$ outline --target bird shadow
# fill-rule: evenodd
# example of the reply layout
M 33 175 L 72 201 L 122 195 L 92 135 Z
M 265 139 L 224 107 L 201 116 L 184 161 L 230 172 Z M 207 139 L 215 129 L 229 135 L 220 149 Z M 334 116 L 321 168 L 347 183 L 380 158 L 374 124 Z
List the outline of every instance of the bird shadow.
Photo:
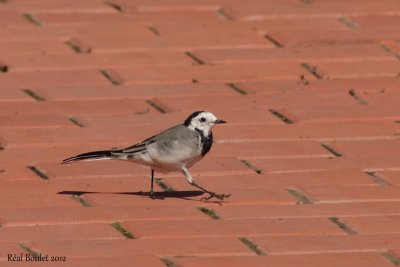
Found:
M 188 200 L 193 200 L 189 198 L 203 195 L 205 193 L 201 191 L 172 191 L 154 192 L 151 196 L 149 192 L 138 191 L 136 192 L 109 192 L 87 191 L 59 191 L 61 192 L 57 192 L 57 194 L 70 195 L 75 195 L 80 196 L 86 194 L 109 194 L 130 195 L 139 196 L 152 197 L 150 198 L 156 199 L 163 200 L 167 198 L 178 198 Z

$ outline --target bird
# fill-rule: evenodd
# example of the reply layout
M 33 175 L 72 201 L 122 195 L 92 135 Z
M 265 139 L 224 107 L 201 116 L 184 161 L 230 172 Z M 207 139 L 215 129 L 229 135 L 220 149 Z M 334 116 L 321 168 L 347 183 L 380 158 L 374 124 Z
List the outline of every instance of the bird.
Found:
M 79 161 L 106 160 L 108 159 L 125 160 L 150 167 L 150 174 L 151 182 L 149 194 L 150 198 L 156 198 L 153 188 L 155 171 L 166 173 L 176 171 L 181 172 L 185 177 L 188 183 L 193 186 L 210 195 L 201 199 L 206 201 L 212 198 L 216 198 L 223 201 L 226 198 L 230 197 L 230 194 L 222 194 L 216 193 L 205 188 L 195 182 L 188 169 L 202 159 L 211 149 L 213 142 L 212 128 L 216 125 L 226 123 L 226 120 L 218 119 L 213 113 L 206 111 L 196 111 L 186 118 L 184 122 L 165 130 L 158 134 L 150 137 L 136 144 L 123 149 L 105 150 L 88 152 L 64 159 L 61 163 L 67 164 Z

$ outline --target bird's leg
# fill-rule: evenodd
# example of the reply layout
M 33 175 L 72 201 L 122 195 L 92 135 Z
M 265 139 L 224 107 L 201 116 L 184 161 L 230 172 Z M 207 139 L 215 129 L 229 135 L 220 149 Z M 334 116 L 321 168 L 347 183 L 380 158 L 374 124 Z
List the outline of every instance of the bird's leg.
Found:
M 151 169 L 151 186 L 149 194 L 150 198 L 154 199 L 155 197 L 154 190 L 153 192 L 154 177 L 154 171 L 155 170 Z
M 183 167 L 181 170 L 182 172 L 185 176 L 189 184 L 190 184 L 198 188 L 204 192 L 209 194 L 211 196 L 207 197 L 201 199 L 208 200 L 214 197 L 221 200 L 224 200 L 224 198 L 230 197 L 230 194 L 219 194 L 208 190 L 197 184 L 191 176 L 189 172 L 186 167 Z
M 154 179 L 154 171 L 155 170 L 151 169 L 151 187 L 150 192 L 153 193 L 153 189 Z

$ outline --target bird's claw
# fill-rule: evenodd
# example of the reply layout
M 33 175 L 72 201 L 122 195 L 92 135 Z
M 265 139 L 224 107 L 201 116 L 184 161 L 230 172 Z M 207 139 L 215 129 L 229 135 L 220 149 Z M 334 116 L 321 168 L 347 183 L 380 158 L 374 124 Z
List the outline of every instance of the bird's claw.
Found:
M 209 196 L 208 197 L 204 197 L 199 200 L 204 201 L 202 200 L 207 201 L 213 198 L 216 198 L 222 201 L 225 199 L 223 198 L 227 198 L 231 196 L 231 194 L 219 194 L 212 192 L 205 192 L 209 194 Z
M 149 198 L 153 199 L 154 200 L 159 199 L 163 199 L 163 197 L 162 196 L 158 196 L 155 192 L 151 191 L 148 193 Z

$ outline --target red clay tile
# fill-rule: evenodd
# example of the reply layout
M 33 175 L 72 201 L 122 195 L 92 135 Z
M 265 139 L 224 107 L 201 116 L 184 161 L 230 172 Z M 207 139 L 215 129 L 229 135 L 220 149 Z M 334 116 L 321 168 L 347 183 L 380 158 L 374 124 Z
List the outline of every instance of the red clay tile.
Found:
M 246 188 L 239 188 L 236 186 L 229 187 L 230 183 L 222 183 L 216 184 L 204 182 L 207 181 L 202 177 L 198 177 L 200 178 L 195 178 L 196 182 L 204 186 L 208 189 L 215 192 L 220 193 L 227 194 L 231 194 L 231 196 L 225 200 L 224 205 L 247 205 L 245 206 L 254 205 L 294 205 L 297 200 L 290 195 L 286 190 L 279 188 L 256 188 L 252 187 Z M 184 182 L 170 179 L 164 179 L 175 188 L 186 191 L 188 190 L 190 191 L 197 189 L 186 183 L 181 186 L 177 186 L 176 184 L 180 184 Z M 202 203 L 201 199 L 208 196 L 207 194 L 203 195 L 200 195 L 196 197 L 190 197 L 195 201 L 201 204 Z
M 356 252 L 379 252 L 386 249 L 399 246 L 399 235 L 397 234 L 392 235 L 378 234 L 376 235 L 360 235 L 322 236 L 286 237 L 253 237 L 251 240 L 261 248 L 271 255 L 303 254 L 335 253 L 339 253 L 347 251 Z
M 94 150 L 101 148 L 106 149 L 117 146 L 121 147 L 130 145 L 138 142 L 142 140 L 141 136 L 129 134 L 129 132 L 133 128 L 126 128 L 120 131 L 119 134 L 112 134 L 116 129 L 103 130 L 98 128 L 92 129 L 88 132 L 69 121 L 69 127 L 62 128 L 58 127 L 48 128 L 43 127 L 39 128 L 35 127 L 16 128 L 4 128 L 2 133 L 7 148 L 32 147 L 54 147 L 54 145 L 60 146 L 77 147 L 76 153 L 84 151 L 85 149 Z M 86 144 L 76 146 L 76 142 L 80 142 Z M 117 143 L 116 139 L 119 140 Z
M 67 118 L 59 115 L 52 115 L 30 116 L 28 115 L 24 116 L 12 115 L 7 116 L 0 116 L 0 128 L 13 128 L 11 129 L 20 128 L 53 128 L 66 127 L 64 128 L 73 127 L 77 126 L 73 124 Z
M 114 2 L 121 6 L 125 9 L 129 10 L 136 10 L 148 12 L 183 11 L 183 12 L 188 11 L 210 11 L 217 10 L 221 5 L 212 1 L 198 1 L 188 2 L 180 0 L 169 0 L 165 2 L 157 3 L 153 3 L 146 1 L 137 1 L 133 3 L 131 1 L 123 0 L 117 0 Z
M 366 28 L 380 28 L 378 29 L 387 28 L 397 28 L 397 26 L 400 21 L 400 16 L 396 15 L 373 14 L 372 14 L 364 14 L 366 15 L 356 16 L 350 16 L 349 18 L 359 24 L 361 27 Z
M 126 34 L 137 34 L 150 36 L 155 35 L 148 28 L 146 24 L 141 22 L 133 24 L 131 20 L 124 17 L 121 13 L 117 14 L 109 14 L 101 13 L 92 15 L 99 17 L 93 21 L 79 21 L 79 13 L 71 14 L 74 15 L 78 18 L 70 23 L 66 22 L 66 23 L 61 22 L 59 23 L 51 21 L 52 22 L 43 21 L 41 17 L 54 16 L 51 14 L 39 14 L 35 16 L 37 18 L 45 24 L 46 29 L 46 33 L 69 44 L 76 44 L 87 50 L 81 51 L 84 53 L 77 53 L 81 55 L 93 52 L 90 47 L 85 47 L 84 44 L 79 41 L 80 38 L 86 36 L 93 36 L 98 35 L 98 28 L 102 28 L 102 35 L 112 35 L 118 32 L 123 32 Z M 68 14 L 57 14 L 56 17 L 62 19 L 64 15 L 68 17 Z M 112 21 L 107 21 L 108 15 L 112 18 Z M 82 18 L 87 18 L 91 16 L 87 14 Z M 102 21 L 101 17 L 105 17 Z M 71 46 L 68 47 L 73 50 Z M 110 58 L 113 58 L 112 54 Z
M 382 106 L 386 106 L 391 105 L 395 103 L 399 100 L 397 95 L 395 91 L 388 91 L 381 89 L 383 90 L 372 92 L 365 92 L 360 94 L 360 96 L 372 105 Z
M 267 187 L 288 188 L 300 186 L 316 185 L 327 186 L 343 186 L 366 185 L 377 185 L 370 177 L 360 170 L 344 169 L 338 171 L 338 170 L 316 171 L 305 172 L 271 173 L 266 172 L 259 175 L 255 175 L 251 180 L 249 176 L 246 180 L 240 179 L 234 179 L 234 177 L 217 177 L 212 180 L 226 180 L 226 184 L 233 184 L 229 186 L 236 186 L 236 185 L 244 187 Z M 252 163 L 251 159 L 249 162 Z
M 23 146 L 3 150 L 0 152 L 0 156 L 1 162 L 5 165 L 15 164 L 17 162 L 22 166 L 29 166 L 47 162 L 55 163 L 59 163 L 59 160 L 75 154 L 77 152 L 76 148 L 72 149 L 67 146 L 69 145 L 58 146 L 57 144 L 52 146 L 42 146 L 36 147 L 29 149 Z M 7 143 L 3 144 L 0 144 L 6 147 Z
M 266 95 L 242 95 L 220 96 L 215 97 L 212 99 L 206 96 L 180 97 L 162 97 L 154 99 L 154 102 L 163 107 L 168 111 L 186 110 L 184 111 L 189 112 L 192 110 L 203 110 L 201 109 L 212 110 L 216 112 L 220 110 L 235 110 L 239 109 L 244 110 L 257 110 L 270 113 L 270 109 L 274 109 L 280 111 L 289 107 L 297 108 L 298 107 L 304 107 L 303 101 L 298 101 L 301 99 L 309 102 L 308 108 L 328 108 L 332 106 L 338 107 L 339 106 L 350 106 L 348 107 L 358 106 L 356 101 L 345 92 L 330 92 L 323 95 L 317 95 L 310 92 L 294 92 Z M 222 107 L 217 98 L 224 99 L 224 104 Z M 335 98 L 335 102 L 331 101 Z M 264 109 L 260 107 L 265 107 Z
M 48 71 L 26 72 L 11 72 L 0 76 L 0 82 L 6 87 L 13 87 L 28 88 L 39 86 L 48 86 L 46 87 L 56 86 L 62 84 L 67 84 L 71 86 L 100 85 L 109 85 L 109 82 L 101 75 L 99 71 L 91 70 L 85 71 Z
M 110 6 L 106 5 L 101 1 L 95 0 L 87 0 L 83 2 L 76 3 L 75 2 L 73 6 L 69 1 L 63 0 L 56 2 L 49 0 L 38 2 L 34 0 L 30 0 L 26 1 L 16 1 L 6 5 L 6 8 L 10 10 L 16 10 L 22 13 L 26 12 L 27 13 L 73 13 L 75 12 L 80 13 L 112 13 L 117 12 L 112 8 Z
M 128 267 L 133 265 L 138 266 L 145 266 L 164 267 L 165 265 L 160 259 L 155 256 L 145 255 L 137 255 L 134 257 L 128 256 L 118 256 L 102 257 L 102 256 L 87 258 L 67 258 L 65 262 L 63 261 L 57 261 L 57 266 L 65 267 L 70 266 L 90 267 L 94 265 L 100 267 L 105 267 L 111 265 L 117 267 Z M 18 267 L 26 266 L 26 262 L 14 262 L 13 264 Z M 43 266 L 43 262 L 32 262 L 31 265 Z M 55 256 L 62 254 L 52 255 Z M 1 263 L 0 261 L 0 266 L 2 266 Z
M 73 13 L 49 13 L 37 14 L 37 17 L 41 20 L 50 25 L 65 25 L 88 24 L 97 25 L 97 23 L 105 23 L 112 24 L 116 22 L 120 22 L 138 24 L 153 24 L 166 22 L 170 22 L 173 16 L 175 23 L 191 23 L 195 22 L 200 23 L 204 23 L 204 21 L 220 22 L 220 19 L 212 12 L 189 12 L 173 11 L 165 13 L 139 12 L 131 11 L 133 12 L 121 13 L 81 13 L 77 12 Z
M 89 25 L 95 26 L 94 25 L 101 22 L 105 24 L 109 24 L 112 22 L 119 21 L 125 17 L 116 12 L 110 13 L 93 13 L 67 12 L 65 13 L 43 13 L 35 14 L 36 17 L 46 25 L 49 27 L 64 25 L 62 26 L 69 26 L 73 27 L 77 26 L 82 27 L 86 27 Z
M 6 165 L 4 164 L 0 165 L 0 181 L 5 181 L 10 180 L 14 181 L 19 180 L 36 180 L 38 177 L 30 170 L 24 166 L 19 165 L 21 164 L 15 165 L 8 164 Z
M 152 112 L 158 112 L 153 109 L 149 109 L 149 105 L 143 100 L 130 99 L 114 100 L 116 99 L 104 100 L 100 99 L 92 101 L 90 100 L 75 101 L 71 100 L 58 102 L 52 101 L 21 103 L 11 103 L 7 102 L 2 104 L 0 107 L 0 111 L 3 116 L 7 115 L 11 116 L 17 114 L 22 116 L 31 115 L 40 115 L 55 114 L 67 116 L 75 116 L 79 114 L 102 114 L 106 113 L 111 114 L 115 114 L 141 112 L 147 109 Z
M 328 267 L 371 267 L 378 266 L 387 267 L 392 266 L 390 262 L 385 261 L 382 256 L 374 252 L 355 252 L 351 253 L 314 254 L 298 255 L 275 255 L 264 257 L 253 256 L 241 257 L 217 257 L 187 258 L 177 258 L 173 261 L 183 266 L 192 267 L 198 267 L 212 265 L 238 267 L 248 265 L 256 267 L 271 267 L 275 266 L 286 267 L 296 266 L 313 267 L 319 267 L 322 265 Z
M 241 20 L 251 20 L 268 19 L 271 15 L 274 19 L 277 13 L 285 17 L 294 14 L 303 12 L 307 14 L 309 9 L 304 9 L 308 6 L 304 4 L 303 5 L 295 4 L 295 1 L 288 1 L 279 5 L 275 5 L 274 3 L 270 2 L 261 2 L 254 0 L 247 3 L 249 4 L 240 3 L 240 1 L 235 1 L 235 5 L 229 6 L 227 7 L 227 11 L 235 17 Z
M 215 34 L 210 33 L 201 35 L 202 34 L 191 34 L 171 35 L 167 37 L 159 39 L 161 43 L 168 49 L 213 49 L 236 48 L 272 48 L 275 46 L 268 42 L 260 36 L 254 33 L 240 33 L 233 35 L 229 33 L 220 32 Z
M 380 155 L 385 156 L 391 156 L 395 157 L 399 154 L 400 144 L 400 140 L 393 139 L 395 140 L 362 140 L 355 142 L 342 142 L 340 141 L 331 143 L 333 147 L 342 153 L 346 157 L 361 157 L 373 154 L 374 156 L 379 157 Z
M 250 206 L 246 205 L 236 205 L 210 206 L 222 219 L 269 218 L 315 218 L 319 217 L 323 218 L 332 217 L 336 217 L 340 218 L 344 217 L 348 218 L 352 217 L 373 216 L 388 216 L 399 213 L 400 209 L 396 202 L 387 201 L 389 202 L 357 202 L 335 203 L 330 203 L 306 205 L 261 205 L 259 204 Z
M 281 93 L 281 94 L 302 89 L 316 93 L 321 92 L 321 90 L 328 91 L 343 91 L 348 93 L 352 89 L 359 93 L 360 95 L 369 94 L 381 94 L 386 92 L 397 91 L 400 83 L 400 79 L 393 77 L 371 77 L 347 78 L 331 80 L 332 79 L 312 80 L 300 77 L 296 80 L 280 80 L 258 81 L 252 81 L 236 83 L 237 86 L 249 94 L 274 94 Z
M 351 228 L 356 230 L 360 234 L 366 234 L 399 233 L 399 222 L 400 218 L 397 214 L 393 216 L 371 216 L 348 218 L 341 218 L 341 221 L 350 226 Z
M 59 54 L 63 54 L 66 56 L 73 56 L 74 52 L 68 46 L 61 42 L 57 40 L 48 39 L 38 40 L 37 39 L 33 40 L 26 40 L 26 34 L 21 36 L 25 36 L 25 39 L 21 40 L 21 38 L 16 38 L 16 40 L 10 39 L 3 39 L 0 43 L 1 44 L 0 49 L 0 56 L 22 55 Z M 34 35 L 35 39 L 38 37 Z
M 130 207 L 120 207 L 117 209 L 114 207 L 77 207 L 37 208 L 15 209 L 3 209 L 4 214 L 2 216 L 6 226 L 19 226 L 48 225 L 73 224 L 110 223 L 128 220 L 173 220 L 180 219 L 184 220 L 203 219 L 207 220 L 206 216 L 196 209 L 192 207 L 178 206 L 147 206 L 137 206 L 133 209 Z
M 215 145 L 213 156 L 226 156 L 234 154 L 237 154 L 239 158 L 243 159 L 258 158 L 275 158 L 312 157 L 323 157 L 327 158 L 333 155 L 316 142 L 303 141 L 295 142 L 288 142 L 265 142 L 223 143 Z
M 95 223 L 93 224 L 78 224 L 56 225 L 23 226 L 9 227 L 2 227 L 0 230 L 2 237 L 2 241 L 11 242 L 25 242 L 35 240 L 41 241 L 44 240 L 103 240 L 122 239 L 125 237 L 120 233 L 112 228 L 110 224 L 99 224 Z
M 355 157 L 349 158 L 338 157 L 324 158 L 288 158 L 254 159 L 250 160 L 253 164 L 261 169 L 271 172 L 283 173 L 290 172 L 298 172 L 296 173 L 304 172 L 326 170 L 331 170 L 359 168 L 368 171 L 377 171 L 398 169 L 397 167 L 400 162 L 397 157 L 389 156 L 374 157 L 374 155 L 368 155 L 364 157 Z
M 380 171 L 376 173 L 385 180 L 386 180 L 390 183 L 398 185 L 400 184 L 400 172 L 397 171 L 399 170 L 395 170 L 391 171 L 390 170 L 386 171 Z
M 13 180 L 7 180 L 1 181 L 1 185 L 0 192 L 3 197 L 10 196 L 15 197 L 14 201 L 17 202 L 19 201 L 17 197 L 19 196 L 28 198 L 33 196 L 33 198 L 45 195 L 50 193 L 52 195 L 48 198 L 58 198 L 61 204 L 67 201 L 65 197 L 61 196 L 60 197 L 54 196 L 56 192 L 52 189 L 51 191 L 50 182 L 42 179 L 37 176 L 36 179 L 24 180 L 17 179 Z M 46 199 L 42 198 L 43 203 L 46 203 Z M 26 205 L 30 205 L 29 203 Z M 51 203 L 46 204 L 52 204 Z M 7 205 L 7 203 L 4 204 Z
M 76 241 L 37 241 L 28 243 L 31 247 L 50 254 L 58 254 L 62 253 L 69 258 L 83 258 L 96 257 L 101 253 L 103 257 L 116 256 L 126 256 L 147 255 L 150 250 L 152 255 L 156 255 L 160 257 L 168 257 L 176 255 L 183 256 L 194 256 L 198 257 L 209 256 L 249 256 L 253 253 L 237 239 L 231 238 L 210 238 L 206 239 L 198 238 L 194 239 L 190 238 L 180 239 L 175 238 L 173 239 L 160 239 L 155 242 L 152 240 L 98 240 Z
M 8 27 L 9 26 L 15 26 L 17 25 L 22 26 L 29 25 L 29 22 L 22 16 L 16 12 L 5 11 L 1 11 L 0 14 L 0 21 L 1 25 Z
M 361 60 L 357 62 L 351 62 L 347 63 L 339 62 L 325 62 L 311 63 L 312 66 L 317 66 L 318 71 L 319 69 L 325 78 L 332 79 L 342 78 L 373 77 L 395 77 L 398 75 L 398 71 L 400 63 L 394 58 L 383 61 L 367 61 Z
M 194 64 L 192 60 L 182 52 L 165 52 L 153 51 L 151 52 L 115 53 L 103 54 L 83 54 L 63 55 L 59 54 L 55 55 L 43 55 L 39 57 L 36 55 L 19 55 L 1 56 L 3 62 L 9 66 L 10 71 L 38 71 L 73 70 L 104 69 L 118 67 L 140 66 L 159 65 L 184 65 L 189 66 Z
M 350 44 L 344 44 L 335 46 L 327 45 L 314 46 L 312 49 L 304 47 L 294 48 L 272 49 L 243 49 L 237 48 L 218 50 L 197 50 L 193 52 L 197 57 L 210 64 L 236 64 L 243 63 L 266 62 L 272 62 L 277 61 L 286 63 L 287 62 L 298 62 L 299 64 L 305 62 L 335 62 L 337 61 L 342 62 L 344 61 L 349 62 L 359 60 L 390 60 L 391 56 L 382 49 L 372 44 L 364 44 L 360 45 Z
M 107 53 L 140 51 L 159 50 L 173 50 L 184 51 L 194 49 L 215 49 L 232 48 L 236 47 L 241 48 L 271 48 L 275 46 L 260 36 L 254 33 L 239 33 L 240 36 L 228 34 L 221 32 L 213 34 L 195 34 L 191 33 L 183 34 L 160 36 L 150 35 L 149 33 L 141 34 L 136 32 L 129 35 L 112 34 L 106 35 L 107 34 L 83 35 L 77 38 L 78 41 L 91 48 L 94 53 Z
M 21 90 L 19 89 L 6 89 L 4 88 L 0 93 L 0 103 L 9 102 L 31 102 L 36 101 L 30 97 Z
M 152 109 L 148 109 L 131 115 L 117 114 L 112 115 L 100 114 L 82 114 L 77 117 L 79 121 L 90 127 L 126 127 L 128 126 L 137 128 L 137 134 L 143 135 L 143 138 L 148 137 L 148 134 L 154 134 L 172 126 L 183 122 L 185 118 L 191 114 L 191 111 L 186 111 L 184 110 L 179 112 L 160 114 L 162 113 L 148 112 Z M 284 123 L 269 112 L 260 112 L 260 110 L 242 110 L 239 114 L 234 110 L 213 110 L 213 113 L 220 118 L 222 118 L 229 122 L 224 127 L 232 125 L 241 126 L 259 124 L 271 124 L 275 125 Z M 221 139 L 221 134 L 215 134 L 215 139 Z M 215 133 L 219 128 L 215 128 Z
M 1 200 L 0 209 L 12 209 L 35 208 L 39 208 L 44 207 L 48 208 L 61 207 L 78 207 L 81 205 L 76 201 L 74 201 L 70 195 L 47 195 L 43 196 L 33 195 L 24 196 L 26 195 L 16 193 L 16 194 L 10 196 L 10 195 L 1 196 L 0 198 Z
M 221 18 L 221 11 L 216 10 L 213 12 L 215 15 L 214 19 L 211 18 L 202 20 L 186 20 L 185 23 L 181 23 L 179 20 L 159 21 L 153 24 L 153 27 L 157 29 L 161 35 L 166 35 L 189 34 L 193 34 L 191 33 L 196 32 L 201 35 L 213 33 L 214 34 L 230 32 L 233 35 L 237 34 L 248 33 L 258 34 L 255 27 L 250 23 L 243 23 L 236 21 L 227 21 Z M 271 48 L 275 47 L 273 44 L 267 41 L 265 44 Z M 182 12 L 183 15 L 187 12 Z
M 348 140 L 379 139 L 389 139 L 394 138 L 394 135 L 398 133 L 398 126 L 392 121 L 354 121 L 350 122 L 342 121 L 338 121 L 334 123 L 302 123 L 270 125 L 231 125 L 230 123 L 214 130 L 217 142 L 224 143 L 266 141 L 283 141 L 306 140 L 312 139 L 313 140 Z
M 140 239 L 169 238 L 203 238 L 214 237 L 269 236 L 281 236 L 316 235 L 327 234 L 338 235 L 345 234 L 326 219 L 311 219 L 261 219 L 239 220 L 221 220 L 199 221 L 191 221 L 190 223 L 182 221 L 161 221 L 149 223 L 136 221 L 134 222 L 126 222 L 122 225 L 127 229 L 136 234 Z
M 278 17 L 276 14 L 272 14 L 270 18 L 263 19 L 259 18 L 238 20 L 238 25 L 244 24 L 250 26 L 255 30 L 261 33 L 268 34 L 269 31 L 285 32 L 289 30 L 302 32 L 307 31 L 313 31 L 322 32 L 331 30 L 332 31 L 345 32 L 350 30 L 346 26 L 339 22 L 339 20 L 334 16 L 303 16 L 289 15 L 285 16 L 281 13 Z
M 318 187 L 316 186 L 302 187 L 302 191 L 316 202 L 321 203 L 332 203 L 355 202 L 369 202 L 392 201 L 397 201 L 400 197 L 400 189 L 396 186 L 387 187 L 383 187 L 376 185 L 378 186 L 370 186 L 362 188 L 363 190 L 356 186 L 349 186 L 345 187 L 341 186 L 331 187 Z
M 163 207 L 174 206 L 178 209 L 189 206 L 194 209 L 203 204 L 195 197 L 201 194 L 193 189 L 183 190 L 179 190 L 174 193 L 163 193 L 163 190 L 159 186 L 155 186 L 154 190 L 159 199 L 154 200 L 143 194 L 143 192 L 149 192 L 150 186 L 150 181 L 140 188 L 124 188 L 121 192 L 123 193 L 107 193 L 107 189 L 100 193 L 85 194 L 83 198 L 94 206 L 115 208 L 124 207 L 134 209 L 139 206 L 154 206 Z M 207 219 L 203 214 L 202 219 Z M 75 189 L 80 187 L 74 187 Z
M 96 33 L 92 35 L 78 37 L 73 40 L 81 45 L 79 46 L 90 48 L 90 51 L 94 53 L 112 53 L 148 51 L 150 46 L 153 44 L 154 48 L 157 41 L 156 36 L 146 33 L 142 34 L 138 33 L 134 33 L 129 35 L 114 34 L 106 35 Z
M 388 52 L 394 56 L 396 56 L 397 58 L 399 51 L 400 53 L 400 43 L 397 41 L 384 41 L 383 43 L 382 41 L 383 48 L 388 48 Z
M 201 96 L 205 95 L 209 96 L 228 95 L 238 95 L 235 91 L 223 84 L 189 84 L 181 85 L 177 84 L 173 85 L 156 85 L 132 85 L 126 86 L 122 85 L 116 87 L 111 85 L 109 86 L 93 86 L 71 87 L 67 86 L 53 87 L 40 87 L 34 88 L 34 91 L 50 100 L 58 101 L 65 100 L 77 100 L 116 99 L 132 98 L 135 99 L 149 99 L 158 96 Z M 148 111 L 142 113 L 148 113 Z
M 63 165 L 59 164 L 63 159 L 62 157 L 58 161 L 40 164 L 37 166 L 45 171 L 50 178 L 59 179 L 93 178 L 124 178 L 128 177 L 133 178 L 135 177 L 149 175 L 150 173 L 146 168 L 140 165 L 122 161 L 113 160 L 104 161 L 100 164 L 97 162 L 81 162 L 73 164 Z M 83 149 L 82 151 L 76 153 L 84 153 Z M 69 155 L 72 156 L 73 154 Z
M 0 242 L 0 264 L 3 264 L 1 265 L 6 266 L 10 264 L 11 263 L 7 262 L 8 256 L 7 254 L 15 254 L 19 255 L 22 253 L 26 253 L 26 251 L 22 248 L 15 242 Z M 4 262 L 6 262 L 7 263 L 5 265 Z
M 289 29 L 278 31 L 272 29 L 268 31 L 268 35 L 282 45 L 286 47 L 310 47 L 316 45 L 336 45 L 344 43 L 367 44 L 377 42 L 388 37 L 393 35 L 395 31 L 381 32 L 377 32 L 372 33 L 364 31 L 355 31 L 347 30 L 347 31 L 331 29 L 316 31 L 311 31 L 307 29 Z
M 329 266 L 333 267 L 392 266 L 399 257 L 399 161 L 397 136 L 399 132 L 399 31 L 398 0 L 307 1 L 215 0 L 114 1 L 92 0 L 83 1 L 13 0 L 0 3 L 0 21 L 3 25 L 0 45 L 0 221 L 3 240 L 0 244 L 0 266 L 8 266 L 7 253 L 28 253 L 17 244 L 24 241 L 35 252 L 66 256 L 67 262 L 57 262 L 58 266 L 165 266 Z M 214 128 L 214 145 L 208 156 L 189 170 L 198 183 L 213 191 L 233 194 L 222 203 L 201 201 L 206 195 L 188 183 L 181 173 L 155 174 L 160 179 L 154 188 L 161 199 L 151 199 L 143 193 L 149 190 L 149 168 L 120 161 L 85 162 L 68 165 L 59 165 L 61 159 L 88 151 L 129 146 L 182 121 L 195 110 L 209 110 L 230 123 Z M 129 240 L 111 226 L 117 221 L 137 238 Z M 267 256 L 261 257 L 237 237 L 244 237 Z M 216 221 L 198 208 L 203 206 L 218 215 Z M 160 182 L 176 190 L 166 193 Z M 12 263 L 16 266 L 26 266 L 26 262 Z
M 242 81 L 255 80 L 284 79 L 296 79 L 307 72 L 299 66 L 292 64 L 283 66 L 279 64 L 255 64 L 244 68 L 240 65 L 232 65 L 222 66 L 216 65 L 210 66 L 206 65 L 187 67 L 166 68 L 166 67 L 139 68 L 111 69 L 114 71 L 122 78 L 124 84 L 132 84 L 139 83 L 143 84 L 164 83 L 183 83 L 204 82 L 220 82 L 229 83 Z
M 398 119 L 398 106 L 383 106 L 379 107 L 369 106 L 367 107 L 364 105 L 359 104 L 340 108 L 327 106 L 316 113 L 314 107 L 302 107 L 286 108 L 283 112 L 287 113 L 285 115 L 289 117 L 294 116 L 299 122 L 313 122 L 336 121 L 345 121 L 368 120 L 378 120 L 376 119 L 394 121 Z

